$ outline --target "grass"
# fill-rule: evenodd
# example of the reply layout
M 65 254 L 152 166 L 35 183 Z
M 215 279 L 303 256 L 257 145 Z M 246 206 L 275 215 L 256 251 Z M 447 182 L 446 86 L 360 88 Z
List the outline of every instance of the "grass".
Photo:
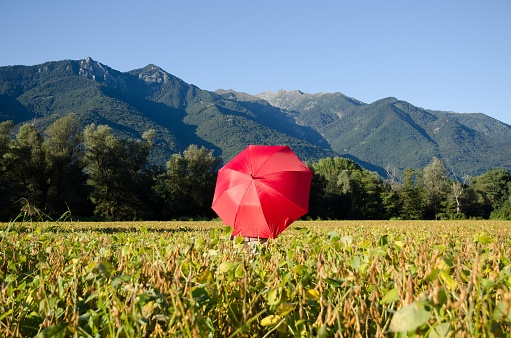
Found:
M 218 222 L 33 222 L 23 221 L 0 225 L 0 337 L 163 337 L 174 336 L 197 337 L 417 337 L 482 337 L 511 336 L 511 221 L 297 221 L 278 238 L 255 248 L 245 246 L 241 238 L 229 242 L 230 229 Z

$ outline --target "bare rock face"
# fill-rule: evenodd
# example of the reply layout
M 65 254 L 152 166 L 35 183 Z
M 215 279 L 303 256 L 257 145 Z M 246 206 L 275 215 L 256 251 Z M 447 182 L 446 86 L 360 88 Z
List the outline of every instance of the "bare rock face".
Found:
M 96 61 L 89 57 L 84 60 L 80 61 L 79 75 L 96 81 L 101 82 L 106 81 L 109 76 L 109 72 L 107 67 Z
M 159 67 L 154 65 L 148 65 L 148 66 L 144 68 L 142 72 L 138 75 L 139 79 L 140 79 L 148 83 L 154 83 L 163 84 L 168 82 L 169 80 L 169 74 L 163 70 Z
M 118 89 L 126 89 L 127 83 L 124 74 L 118 71 L 114 70 L 107 66 L 99 62 L 95 61 L 90 57 L 86 57 L 88 58 L 79 61 L 79 65 L 80 65 L 78 73 L 79 75 L 98 82 L 103 82 Z

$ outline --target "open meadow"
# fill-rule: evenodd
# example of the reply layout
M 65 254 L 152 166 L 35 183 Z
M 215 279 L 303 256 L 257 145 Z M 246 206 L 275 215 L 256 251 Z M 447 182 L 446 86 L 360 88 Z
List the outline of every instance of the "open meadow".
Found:
M 461 221 L 296 221 L 276 239 L 254 247 L 244 246 L 242 238 L 229 241 L 230 231 L 220 221 L 200 222 L 117 222 L 113 223 L 55 222 L 21 222 L 0 224 L 0 337 L 332 337 L 511 337 L 511 221 Z

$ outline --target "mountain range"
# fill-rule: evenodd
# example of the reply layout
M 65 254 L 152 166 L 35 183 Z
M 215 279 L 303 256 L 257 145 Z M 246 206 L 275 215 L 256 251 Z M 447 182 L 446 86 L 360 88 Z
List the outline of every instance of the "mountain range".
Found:
M 326 157 L 339 156 L 351 158 L 362 166 L 384 176 L 386 167 L 396 168 L 399 172 L 406 168 L 421 169 L 428 165 L 434 156 L 442 159 L 448 169 L 459 175 L 478 175 L 495 167 L 511 170 L 511 126 L 483 114 L 466 114 L 425 109 L 391 97 L 368 104 L 340 93 L 304 93 L 298 90 L 251 94 L 221 89 L 214 92 L 203 90 L 172 75 L 155 65 L 126 72 L 118 71 L 90 58 L 80 60 L 53 61 L 33 66 L 0 66 L 0 121 L 13 120 L 16 124 L 33 123 L 42 130 L 59 118 L 74 113 L 84 126 L 91 123 L 110 125 L 120 137 L 140 138 L 145 131 L 152 129 L 156 131 L 155 146 L 150 162 L 163 166 L 172 154 L 182 152 L 191 144 L 207 147 L 226 162 L 249 144 L 285 144 L 290 146 L 302 160 L 310 162 Z

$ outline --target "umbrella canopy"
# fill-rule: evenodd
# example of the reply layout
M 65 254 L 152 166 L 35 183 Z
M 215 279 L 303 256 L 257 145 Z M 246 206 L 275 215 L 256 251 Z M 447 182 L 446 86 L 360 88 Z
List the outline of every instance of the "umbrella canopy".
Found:
M 233 236 L 240 235 L 247 237 L 275 238 L 294 221 L 308 212 L 308 207 L 312 173 L 309 169 L 295 154 L 288 146 L 263 146 L 251 145 L 246 148 L 219 170 L 212 206 L 214 210 L 226 225 L 233 227 Z

